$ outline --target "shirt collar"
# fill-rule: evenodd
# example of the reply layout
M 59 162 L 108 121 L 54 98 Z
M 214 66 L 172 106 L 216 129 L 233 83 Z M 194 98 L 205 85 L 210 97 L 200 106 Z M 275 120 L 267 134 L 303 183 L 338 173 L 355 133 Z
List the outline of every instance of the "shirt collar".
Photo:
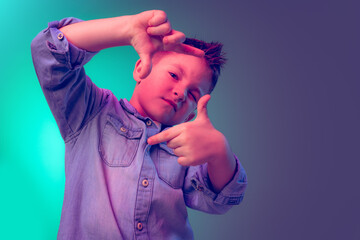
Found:
M 120 103 L 121 105 L 125 110 L 139 119 L 145 122 L 148 120 L 150 120 L 156 125 L 154 121 L 148 117 L 143 117 L 130 103 L 127 99 L 120 99 Z M 160 126 L 156 126 L 160 129 L 161 129 L 161 124 Z
M 137 111 L 130 103 L 127 99 L 120 99 L 120 103 L 123 108 L 128 112 L 132 114 L 137 116 L 138 115 L 143 118 Z

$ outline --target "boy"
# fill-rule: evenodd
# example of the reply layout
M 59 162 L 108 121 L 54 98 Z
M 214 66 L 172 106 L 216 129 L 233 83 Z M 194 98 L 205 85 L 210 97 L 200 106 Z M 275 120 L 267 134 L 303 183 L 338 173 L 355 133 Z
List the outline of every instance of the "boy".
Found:
M 192 40 L 186 40 L 208 52 L 183 43 L 185 37 L 183 33 L 173 30 L 164 11 L 154 10 L 135 15 L 82 22 L 72 18 L 50 23 L 48 28 L 40 33 L 32 42 L 32 52 L 35 69 L 45 96 L 56 120 L 65 143 L 65 167 L 66 181 L 62 213 L 58 235 L 59 239 L 192 239 L 193 235 L 187 216 L 186 206 L 210 213 L 225 213 L 233 204 L 239 204 L 242 199 L 247 182 L 245 173 L 238 160 L 233 155 L 224 136 L 213 127 L 207 115 L 206 106 L 220 71 L 221 59 L 221 47 Z M 141 58 L 136 64 L 133 75 L 137 83 L 130 102 L 122 98 L 119 102 L 110 91 L 96 87 L 85 74 L 83 66 L 96 52 L 105 48 L 132 44 Z M 206 57 L 215 54 L 212 58 Z

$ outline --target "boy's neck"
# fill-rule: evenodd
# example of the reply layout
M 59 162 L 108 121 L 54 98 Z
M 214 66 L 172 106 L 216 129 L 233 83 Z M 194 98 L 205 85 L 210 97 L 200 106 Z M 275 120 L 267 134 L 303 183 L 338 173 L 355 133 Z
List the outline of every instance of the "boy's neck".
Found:
M 134 105 L 134 100 L 132 97 L 129 102 L 128 100 L 128 102 L 137 113 L 143 117 L 148 117 L 145 113 L 141 113 L 136 107 L 136 102 Z M 159 129 L 162 129 L 162 125 L 161 123 L 156 121 L 152 119 L 152 120 L 156 125 Z

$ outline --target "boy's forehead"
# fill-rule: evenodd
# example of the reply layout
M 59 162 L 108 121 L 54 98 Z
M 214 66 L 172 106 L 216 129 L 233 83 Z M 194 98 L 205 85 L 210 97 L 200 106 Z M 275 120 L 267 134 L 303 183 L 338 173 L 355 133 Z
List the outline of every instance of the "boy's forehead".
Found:
M 175 65 L 175 66 L 184 68 L 187 67 L 195 67 L 197 68 L 202 67 L 207 70 L 208 69 L 210 70 L 204 58 L 186 54 L 174 52 L 164 51 L 155 54 L 153 59 L 153 63 L 157 64 L 155 63 L 161 62 L 161 64 L 170 64 Z M 194 66 L 194 62 L 195 64 L 197 66 Z

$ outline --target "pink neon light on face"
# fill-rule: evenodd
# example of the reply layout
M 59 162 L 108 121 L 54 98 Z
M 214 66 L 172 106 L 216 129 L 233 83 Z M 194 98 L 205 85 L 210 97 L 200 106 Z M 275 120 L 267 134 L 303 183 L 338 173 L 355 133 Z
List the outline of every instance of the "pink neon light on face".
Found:
M 130 102 L 137 110 L 141 115 L 149 117 L 155 121 L 167 125 L 175 125 L 186 121 L 189 115 L 195 111 L 199 98 L 208 93 L 211 82 L 211 71 L 204 58 L 183 54 L 171 52 L 162 52 L 156 54 L 153 58 L 153 65 L 151 73 L 144 79 L 136 79 L 136 75 L 134 75 L 135 80 L 142 81 L 136 87 Z

